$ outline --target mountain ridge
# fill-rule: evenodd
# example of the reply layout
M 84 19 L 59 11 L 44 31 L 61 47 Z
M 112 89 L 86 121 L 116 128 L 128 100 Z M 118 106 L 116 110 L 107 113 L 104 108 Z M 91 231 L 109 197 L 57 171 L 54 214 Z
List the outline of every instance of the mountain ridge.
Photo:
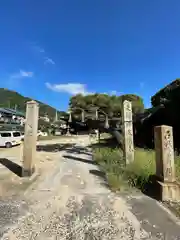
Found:
M 28 97 L 26 97 L 19 93 L 13 90 L 10 90 L 6 88 L 0 88 L 0 107 L 12 108 L 13 108 L 14 110 L 15 106 L 17 111 L 25 112 L 26 108 L 26 103 L 29 101 L 33 100 L 39 103 L 40 108 L 39 109 L 39 114 L 40 116 L 44 116 L 46 114 L 51 118 L 49 119 L 54 119 L 57 110 L 58 115 L 62 115 L 66 112 L 62 111 L 59 111 L 55 108 L 47 104 L 35 99 Z

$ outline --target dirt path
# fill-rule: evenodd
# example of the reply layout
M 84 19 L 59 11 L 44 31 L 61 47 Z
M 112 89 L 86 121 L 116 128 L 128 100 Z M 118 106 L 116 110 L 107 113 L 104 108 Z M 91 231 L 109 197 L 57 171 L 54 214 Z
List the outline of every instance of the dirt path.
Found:
M 76 141 L 76 146 L 67 148 L 58 153 L 58 157 L 52 162 L 50 171 L 40 177 L 39 181 L 33 184 L 31 188 L 25 193 L 23 201 L 28 208 L 25 210 L 24 217 L 20 217 L 18 222 L 14 226 L 8 233 L 4 235 L 1 239 L 34 239 L 43 240 L 48 239 L 85 240 L 127 239 L 145 239 L 177 239 L 179 228 L 175 229 L 173 234 L 167 235 L 163 238 L 163 232 L 150 234 L 153 226 L 145 231 L 142 227 L 142 222 L 132 212 L 131 205 L 127 203 L 126 198 L 113 193 L 103 186 L 100 179 L 91 173 L 98 173 L 98 169 L 92 160 L 91 151 L 84 146 L 88 144 L 88 138 L 82 137 Z

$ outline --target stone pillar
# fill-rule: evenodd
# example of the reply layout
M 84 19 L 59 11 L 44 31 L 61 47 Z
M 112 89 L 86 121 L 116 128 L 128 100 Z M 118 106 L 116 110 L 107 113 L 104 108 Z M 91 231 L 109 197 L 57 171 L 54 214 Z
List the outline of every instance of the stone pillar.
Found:
M 175 201 L 180 199 L 180 185 L 176 180 L 175 170 L 174 157 L 173 135 L 173 131 L 172 127 L 163 125 L 161 126 L 156 126 L 154 129 L 154 137 L 156 156 L 156 175 L 158 179 L 158 183 L 160 187 L 160 197 L 162 201 L 174 200 Z
M 128 164 L 134 161 L 134 147 L 133 134 L 133 130 L 132 113 L 132 103 L 126 100 L 123 103 L 122 116 L 123 132 L 124 142 L 123 140 L 124 148 L 124 155 L 126 163 L 127 164 Z
M 34 101 L 31 101 L 27 103 L 26 109 L 26 113 L 25 132 L 24 140 L 23 159 L 23 163 L 22 176 L 26 177 L 27 176 L 31 176 L 33 173 L 35 169 L 35 162 L 34 162 L 36 158 L 36 149 L 37 137 L 38 123 L 39 107 L 38 103 Z
M 95 118 L 97 121 L 99 116 L 98 115 L 98 110 L 96 110 L 95 113 Z
M 96 131 L 96 139 L 98 142 L 99 144 L 100 142 L 100 130 L 98 129 L 94 130 Z
M 72 112 L 70 110 L 69 116 L 67 128 L 67 131 L 66 136 L 70 136 L 71 135 L 70 132 L 70 123 L 72 123 Z
M 70 126 L 68 124 L 66 136 L 70 136 L 71 135 L 70 132 Z
M 172 182 L 176 181 L 175 171 L 174 158 L 173 136 L 173 134 L 172 127 L 163 125 L 161 126 L 156 126 L 154 130 L 155 152 L 156 150 L 156 175 L 161 181 L 166 182 Z
M 68 122 L 69 123 L 73 122 L 72 121 L 72 113 L 70 112 Z
M 84 122 L 85 120 L 85 114 L 84 110 L 82 110 L 81 115 L 81 121 Z
M 109 127 L 109 120 L 107 114 L 105 117 L 105 126 L 104 127 L 108 129 Z

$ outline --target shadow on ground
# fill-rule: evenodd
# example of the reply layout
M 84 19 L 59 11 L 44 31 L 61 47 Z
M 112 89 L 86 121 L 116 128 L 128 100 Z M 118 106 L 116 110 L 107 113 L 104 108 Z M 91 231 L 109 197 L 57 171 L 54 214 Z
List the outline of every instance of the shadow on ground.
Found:
M 88 149 L 85 147 L 73 146 L 72 148 L 67 150 L 67 153 L 71 153 L 82 154 L 90 156 L 92 156 L 92 152 L 91 154 Z
M 37 146 L 37 151 L 53 152 L 57 152 L 72 148 L 72 146 L 75 144 L 48 144 L 46 145 L 41 145 Z M 14 162 L 6 158 L 0 158 L 0 164 L 1 164 L 7 168 L 12 172 L 17 175 L 17 176 L 22 177 L 22 166 L 21 166 Z
M 74 144 L 67 143 L 65 144 L 54 144 L 38 145 L 37 147 L 37 151 L 53 152 L 57 152 L 65 150 L 74 146 Z
M 106 175 L 103 171 L 94 169 L 93 169 L 89 171 L 89 173 L 94 175 L 95 176 L 102 178 L 104 180 L 106 180 Z
M 11 171 L 17 175 L 17 176 L 22 177 L 22 167 L 16 163 L 15 163 L 10 160 L 6 158 L 1 158 L 0 160 L 0 164 L 4 165 L 6 167 Z
M 100 181 L 100 185 L 106 188 L 110 189 L 110 186 L 107 179 L 106 173 L 99 169 L 91 169 L 93 170 L 89 170 L 89 173 L 95 176 L 96 177 L 98 177 Z
M 76 161 L 78 161 L 90 164 L 95 165 L 97 165 L 97 163 L 92 160 L 89 160 L 77 157 L 68 155 L 63 155 L 64 158 Z
M 149 180 L 145 182 L 140 190 L 141 190 L 143 194 L 147 195 L 147 196 L 152 198 L 158 201 L 161 200 L 161 194 L 160 196 L 161 191 L 160 190 L 160 186 L 159 186 L 157 181 L 160 180 L 154 175 L 150 175 L 148 179 Z
M 94 148 L 108 148 L 106 147 L 114 149 L 117 148 L 121 147 L 121 146 L 117 141 L 115 137 L 111 137 L 113 138 L 104 139 L 100 139 L 100 142 L 99 143 L 95 143 L 90 145 L 91 146 Z

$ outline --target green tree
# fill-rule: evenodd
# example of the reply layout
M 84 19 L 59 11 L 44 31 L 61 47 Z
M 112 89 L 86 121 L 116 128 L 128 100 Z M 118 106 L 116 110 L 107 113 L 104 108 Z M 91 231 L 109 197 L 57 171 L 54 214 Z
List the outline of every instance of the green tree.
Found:
M 95 93 L 97 94 L 88 95 L 84 96 L 80 94 L 77 95 L 70 98 L 69 107 L 74 110 L 73 111 L 74 114 L 80 114 L 81 110 L 78 108 L 82 108 L 88 112 L 94 106 L 101 109 L 103 111 L 110 117 L 114 116 L 115 117 L 121 115 L 122 104 L 124 100 L 128 100 L 132 102 L 132 105 L 133 113 L 139 113 L 144 111 L 144 107 L 143 100 L 141 97 L 134 94 L 127 94 L 119 96 L 104 94 L 99 94 Z
M 143 100 L 140 96 L 133 94 L 124 94 L 126 95 L 122 95 L 119 97 L 121 100 L 122 103 L 125 100 L 131 101 L 132 103 L 132 109 L 133 113 L 140 113 L 144 112 L 144 105 Z

